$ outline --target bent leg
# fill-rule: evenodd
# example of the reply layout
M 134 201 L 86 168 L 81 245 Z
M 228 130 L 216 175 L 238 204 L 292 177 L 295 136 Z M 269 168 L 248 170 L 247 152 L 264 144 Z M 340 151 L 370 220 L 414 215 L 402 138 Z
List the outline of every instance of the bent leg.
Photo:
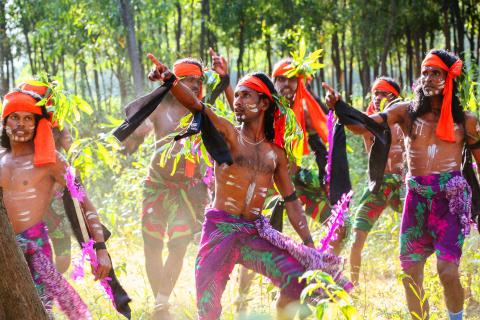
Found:
M 165 262 L 164 271 L 162 275 L 163 281 L 163 285 L 158 289 L 158 293 L 168 297 L 170 296 L 172 292 L 180 274 L 183 266 L 183 262 L 189 242 L 190 242 L 190 238 L 183 237 L 185 238 L 170 240 L 168 244 L 168 257 Z
M 425 261 L 416 263 L 403 272 L 407 275 L 402 280 L 404 286 L 408 308 L 410 313 L 411 313 L 412 319 L 427 319 L 429 312 L 429 307 L 427 299 L 423 302 L 425 293 L 423 287 L 424 269 Z
M 356 285 L 358 284 L 361 264 L 361 255 L 366 239 L 367 239 L 368 233 L 359 229 L 354 229 L 354 241 L 352 245 L 350 256 L 350 261 L 351 281 Z
M 456 264 L 451 262 L 438 259 L 437 262 L 437 268 L 440 280 L 444 289 L 444 293 L 446 304 L 448 311 L 455 313 L 459 312 L 463 310 L 464 298 L 464 292 L 460 280 L 459 269 Z
M 239 263 L 250 269 L 267 277 L 272 281 L 272 283 L 281 289 L 280 297 L 277 303 L 278 312 L 280 319 L 287 319 L 292 317 L 297 311 L 299 306 L 298 302 L 301 292 L 305 286 L 304 282 L 299 283 L 297 278 L 304 273 L 305 269 L 298 261 L 287 252 L 276 247 L 266 240 L 255 236 L 245 241 L 240 249 Z M 291 310 L 290 306 L 295 306 Z
M 142 219 L 142 233 L 144 244 L 145 265 L 148 279 L 154 296 L 156 296 L 161 285 L 164 279 L 163 271 L 164 267 L 162 259 L 163 243 L 163 236 L 164 232 L 160 230 L 161 226 L 155 222 L 149 214 Z

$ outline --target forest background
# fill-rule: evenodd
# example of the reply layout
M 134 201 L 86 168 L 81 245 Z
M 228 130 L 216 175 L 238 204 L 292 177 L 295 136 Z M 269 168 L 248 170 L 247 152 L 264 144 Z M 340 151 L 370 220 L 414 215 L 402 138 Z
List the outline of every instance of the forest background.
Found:
M 238 1 L 186 0 L 74 0 L 35 1 L 31 0 L 0 0 L 0 92 L 2 96 L 22 80 L 40 72 L 46 72 L 58 78 L 67 90 L 85 99 L 94 113 L 72 119 L 76 141 L 72 150 L 101 215 L 115 234 L 111 242 L 118 271 L 134 299 L 135 319 L 146 317 L 153 303 L 143 267 L 143 254 L 139 220 L 141 209 L 141 181 L 146 175 L 149 158 L 153 151 L 153 138 L 148 139 L 134 155 L 124 156 L 111 144 L 107 133 L 123 119 L 122 107 L 130 100 L 149 91 L 154 86 L 148 83 L 145 76 L 151 66 L 145 53 L 152 52 L 170 67 L 175 59 L 190 56 L 201 59 L 209 65 L 208 47 L 227 57 L 233 85 L 241 75 L 251 71 L 262 71 L 270 73 L 275 62 L 298 48 L 300 42 L 305 41 L 309 51 L 324 49 L 321 62 L 325 64 L 313 82 L 313 89 L 322 97 L 321 81 L 328 82 L 341 91 L 346 100 L 363 110 L 369 100 L 370 85 L 378 75 L 388 75 L 398 80 L 408 98 L 411 94 L 411 86 L 419 75 L 421 60 L 430 48 L 445 48 L 458 54 L 465 62 L 465 73 L 462 78 L 461 97 L 466 107 L 478 114 L 477 106 L 480 53 L 480 5 L 478 1 L 362 0 L 317 1 L 313 0 L 248 0 Z M 401 273 L 397 261 L 398 215 L 390 211 L 374 232 L 366 248 L 363 285 L 354 297 L 354 305 L 364 319 L 406 319 L 402 288 L 397 276 Z M 194 317 L 193 261 L 196 248 L 192 245 L 179 285 L 175 292 L 176 316 L 187 319 Z M 362 191 L 366 164 L 361 138 L 349 136 L 351 176 L 357 200 Z M 477 237 L 466 244 L 464 284 L 471 283 L 472 298 L 480 299 L 480 280 L 477 272 L 480 259 Z M 442 318 L 445 310 L 438 280 L 434 275 L 434 263 L 430 263 L 426 279 L 432 305 L 432 317 Z M 95 312 L 96 318 L 111 319 L 117 318 L 101 294 L 78 286 Z M 264 284 L 253 292 L 252 309 L 263 314 L 273 314 L 271 288 Z M 232 301 L 236 294 L 234 281 L 225 294 L 225 319 L 233 317 Z M 473 303 L 471 319 L 477 319 L 480 312 Z

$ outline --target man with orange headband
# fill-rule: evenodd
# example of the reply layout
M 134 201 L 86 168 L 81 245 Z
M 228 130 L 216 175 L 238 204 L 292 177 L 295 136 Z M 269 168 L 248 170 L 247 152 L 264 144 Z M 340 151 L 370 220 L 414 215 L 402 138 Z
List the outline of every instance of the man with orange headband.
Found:
M 56 152 L 50 117 L 44 106 L 36 105 L 41 101 L 48 101 L 50 92 L 48 87 L 23 83 L 16 89 L 8 93 L 4 98 L 2 114 L 3 128 L 0 144 L 7 150 L 1 161 L 0 172 L 0 186 L 3 192 L 3 201 L 14 230 L 17 234 L 17 242 L 25 254 L 36 287 L 47 311 L 51 312 L 52 302 L 54 299 L 70 319 L 87 319 L 90 315 L 87 307 L 75 291 L 55 268 L 52 260 L 47 229 L 43 219 L 50 203 L 54 183 L 66 186 L 65 176 L 68 163 Z M 105 245 L 102 228 L 94 207 L 86 196 L 81 203 L 88 217 L 87 221 L 89 229 L 94 237 L 99 265 L 94 271 L 96 279 L 102 279 L 107 276 L 111 268 L 111 263 Z
M 370 232 L 376 222 L 386 207 L 390 206 L 394 211 L 402 213 L 402 202 L 400 198 L 401 191 L 404 184 L 402 174 L 404 161 L 403 157 L 404 151 L 404 147 L 403 134 L 399 125 L 396 124 L 390 128 L 392 137 L 390 150 L 388 155 L 388 159 L 384 174 L 384 181 L 378 192 L 374 193 L 367 187 L 362 196 L 359 205 L 356 210 L 355 218 L 353 224 L 354 241 L 351 248 L 350 259 L 351 279 L 354 284 L 358 284 L 361 262 L 361 253 L 369 232 Z M 384 77 L 380 77 L 373 83 L 371 91 L 371 101 L 366 112 L 369 116 L 383 111 L 396 102 L 399 102 L 400 87 L 392 78 Z M 370 132 L 364 133 L 364 141 L 367 154 L 370 154 L 374 137 Z
M 323 222 L 330 216 L 331 208 L 323 187 L 327 160 L 327 151 L 324 143 L 327 139 L 326 116 L 319 104 L 307 89 L 304 76 L 289 77 L 285 76 L 292 68 L 292 58 L 283 58 L 274 65 L 272 76 L 275 88 L 279 95 L 285 97 L 293 111 L 308 143 L 304 143 L 304 155 L 314 154 L 318 169 L 318 174 L 308 169 L 302 168 L 295 168 L 292 178 L 298 197 L 305 206 L 305 213 L 316 221 Z M 242 311 L 246 309 L 248 292 L 253 278 L 253 273 L 248 274 L 246 269 L 242 268 L 239 274 L 239 293 L 236 299 L 237 310 Z M 277 230 L 282 231 L 284 206 L 283 201 L 277 201 L 272 209 L 271 223 Z M 341 247 L 340 242 L 335 241 L 333 245 L 335 254 L 339 254 Z
M 189 113 L 177 100 L 173 95 L 168 94 L 143 125 L 134 132 L 132 139 L 128 139 L 126 145 L 127 151 L 133 152 L 143 140 L 148 133 L 153 129 L 155 134 L 155 152 L 150 163 L 149 172 L 144 184 L 144 195 L 142 219 L 142 231 L 147 275 L 155 298 L 154 316 L 163 319 L 169 318 L 169 298 L 180 275 L 186 250 L 194 235 L 200 231 L 203 211 L 208 202 L 207 186 L 203 181 L 203 174 L 198 165 L 182 157 L 177 164 L 174 159 L 176 154 L 182 150 L 183 146 L 182 141 L 177 142 L 173 148 L 171 158 L 166 161 L 166 165 L 162 167 L 160 163 L 162 146 L 171 141 L 162 138 L 176 130 L 181 119 Z M 202 86 L 204 74 L 204 68 L 200 62 L 191 58 L 177 60 L 174 64 L 173 71 L 180 81 L 194 93 L 201 100 L 203 96 Z M 215 62 L 213 68 L 223 80 L 229 82 L 228 71 L 228 64 L 220 55 L 212 54 Z M 167 236 L 169 253 L 166 260 L 162 261 L 162 253 Z
M 330 273 L 339 284 L 349 289 L 351 285 L 340 273 L 339 266 L 340 259 L 330 254 L 323 254 L 315 250 L 302 207 L 296 196 L 288 171 L 288 160 L 283 148 L 284 138 L 276 134 L 282 130 L 282 122 L 275 116 L 278 108 L 276 93 L 273 84 L 265 74 L 257 73 L 246 76 L 239 81 L 235 90 L 234 112 L 241 125 L 236 127 L 227 120 L 218 116 L 201 102 L 196 95 L 180 82 L 176 81 L 173 74 L 162 64 L 152 56 L 150 57 L 157 67 L 149 76 L 150 80 L 174 81 L 170 91 L 187 109 L 196 114 L 200 111 L 213 126 L 228 148 L 233 164 L 215 162 L 215 196 L 210 208 L 206 209 L 199 251 L 195 269 L 199 319 L 219 319 L 221 314 L 221 297 L 234 266 L 240 264 L 270 278 L 274 284 L 282 289 L 277 305 L 281 318 L 287 317 L 286 306 L 298 300 L 306 282 L 296 281 L 305 270 L 322 269 Z M 274 182 L 286 203 L 287 213 L 292 224 L 304 244 L 298 244 L 274 229 L 261 214 L 268 190 L 272 188 Z M 212 132 L 210 126 L 202 127 L 202 134 L 205 140 L 206 129 Z
M 472 113 L 464 111 L 457 95 L 457 83 L 455 79 L 461 74 L 462 60 L 445 50 L 433 50 L 428 53 L 421 66 L 421 76 L 415 87 L 415 99 L 411 102 L 400 102 L 390 107 L 382 113 L 371 115 L 369 119 L 380 125 L 386 121 L 390 127 L 398 123 L 404 134 L 408 168 L 407 181 L 407 191 L 402 219 L 400 242 L 400 255 L 401 267 L 408 277 L 403 278 L 408 306 L 413 318 L 428 318 L 428 302 L 424 302 L 423 275 L 426 259 L 434 252 L 437 257 L 437 269 L 443 288 L 449 319 L 462 319 L 463 313 L 464 293 L 460 282 L 459 267 L 464 239 L 469 233 L 472 209 L 472 190 L 478 190 L 478 182 L 472 172 L 471 159 L 467 155 L 462 169 L 462 152 L 472 153 L 478 165 L 480 161 L 480 127 L 476 118 Z M 367 126 L 374 127 L 359 115 L 356 122 L 351 121 L 353 112 L 328 85 L 324 84 L 328 91 L 327 104 L 335 109 L 340 121 L 345 120 L 353 132 L 364 133 Z M 342 116 L 350 111 L 349 119 Z M 473 197 L 478 199 L 475 191 Z

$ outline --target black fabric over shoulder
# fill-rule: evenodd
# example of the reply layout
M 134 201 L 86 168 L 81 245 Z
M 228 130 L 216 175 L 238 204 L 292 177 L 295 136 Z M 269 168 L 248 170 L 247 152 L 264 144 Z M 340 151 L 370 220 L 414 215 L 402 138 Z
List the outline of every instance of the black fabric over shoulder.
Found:
M 171 88 L 176 77 L 172 77 L 150 93 L 131 102 L 125 107 L 126 118 L 120 126 L 116 128 L 113 134 L 120 142 L 124 141 L 129 136 L 152 114 L 167 94 Z
M 335 110 L 340 122 L 346 125 L 358 125 L 362 126 L 374 135 L 374 140 L 369 155 L 368 171 L 369 179 L 369 188 L 371 192 L 376 193 L 378 192 L 383 182 L 384 171 L 388 160 L 388 155 L 391 143 L 391 132 L 387 122 L 386 121 L 386 114 L 380 113 L 385 122 L 381 123 L 378 123 L 360 111 L 353 108 L 343 101 L 339 101 L 335 106 Z
M 352 188 L 349 173 L 349 167 L 346 149 L 346 137 L 344 125 L 337 122 L 334 128 L 333 139 L 333 144 L 330 175 L 330 184 L 329 201 L 331 205 L 335 204 L 341 199 L 342 195 L 349 192 Z
M 218 131 L 209 118 L 206 113 L 202 111 L 193 115 L 193 118 L 186 132 L 180 135 L 175 136 L 174 140 L 176 141 L 201 132 L 201 136 L 206 149 L 215 161 L 220 165 L 224 164 L 231 165 L 233 164 L 233 159 L 227 144 L 224 138 Z
M 319 180 L 322 185 L 324 184 L 324 179 L 326 172 L 327 157 L 328 153 L 326 148 L 321 139 L 317 133 L 308 133 L 308 143 L 315 156 L 315 158 L 318 168 Z

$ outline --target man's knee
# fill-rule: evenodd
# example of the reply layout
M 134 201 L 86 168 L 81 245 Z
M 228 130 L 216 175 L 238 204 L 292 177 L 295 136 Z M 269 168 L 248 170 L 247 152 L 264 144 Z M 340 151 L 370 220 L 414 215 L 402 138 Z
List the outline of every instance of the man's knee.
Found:
M 184 254 L 186 251 L 188 246 L 191 241 L 192 237 L 180 237 L 182 238 L 178 238 L 170 240 L 167 245 L 169 252 L 169 254 L 173 254 L 177 253 L 180 254 Z
M 417 287 L 422 287 L 423 283 L 424 273 L 424 262 L 422 263 L 417 263 L 409 268 L 404 270 L 405 275 L 402 280 L 403 283 L 406 289 L 410 288 L 411 283 L 412 284 Z
M 368 235 L 369 234 L 365 231 L 358 229 L 354 229 L 354 240 L 352 246 L 352 248 L 359 249 L 363 248 L 365 242 Z
M 55 264 L 58 272 L 63 273 L 65 273 L 68 269 L 70 265 L 71 257 L 70 255 L 66 256 L 56 256 L 55 259 Z
M 446 287 L 459 283 L 459 276 L 458 267 L 456 264 L 449 262 L 439 260 L 437 264 L 437 268 L 440 279 L 445 288 Z

